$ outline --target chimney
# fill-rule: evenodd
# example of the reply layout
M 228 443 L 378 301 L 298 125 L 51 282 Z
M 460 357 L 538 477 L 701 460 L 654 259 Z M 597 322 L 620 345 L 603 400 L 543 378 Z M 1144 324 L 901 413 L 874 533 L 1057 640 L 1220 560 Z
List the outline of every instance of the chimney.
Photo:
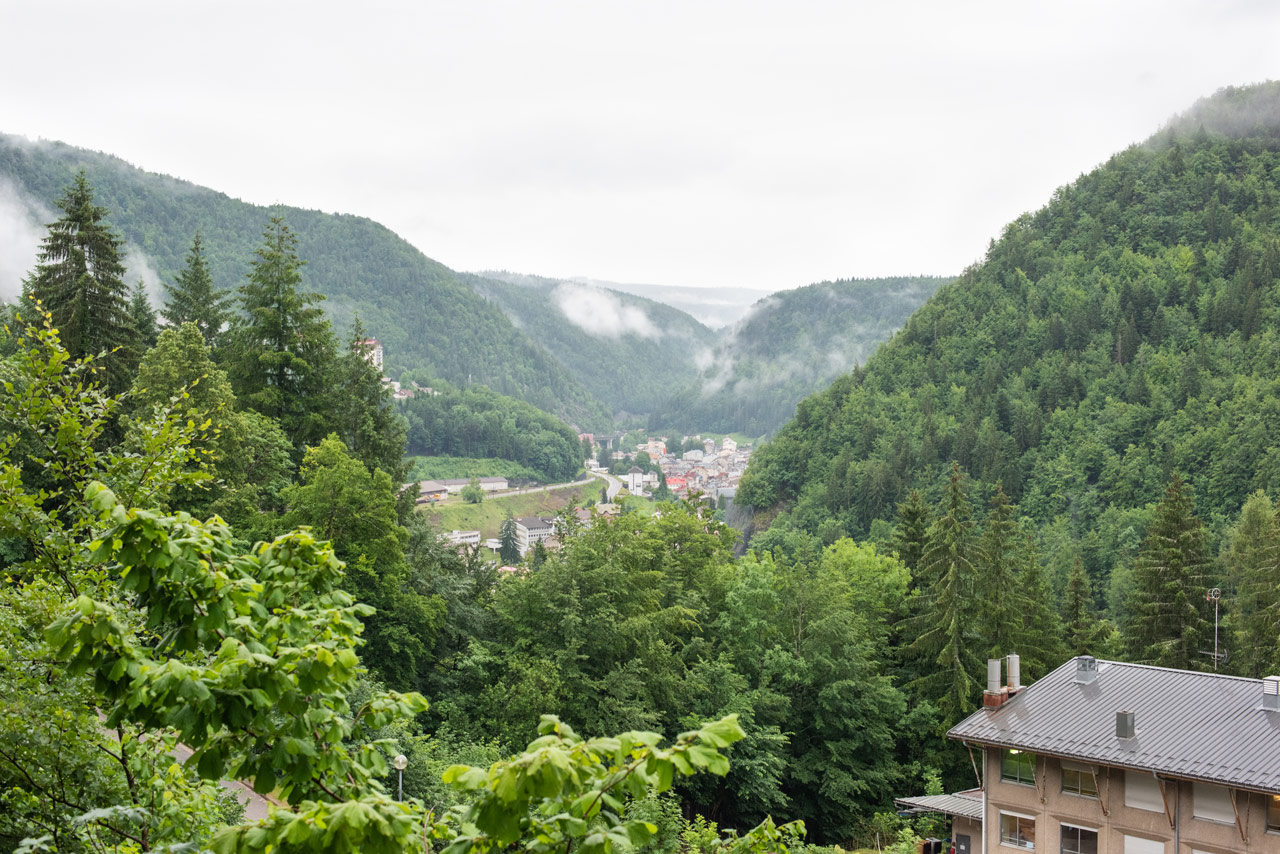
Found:
M 1125 739 L 1133 738 L 1135 734 L 1135 713 L 1132 711 L 1118 711 L 1116 714 L 1116 738 Z
M 1006 657 L 1007 667 L 1007 688 L 1011 696 L 1019 692 L 1022 688 L 1020 681 L 1020 656 L 1017 654 L 1011 654 Z
M 1077 666 L 1074 680 L 1076 684 L 1091 684 L 1096 680 L 1098 673 L 1098 664 L 1097 659 L 1091 656 L 1086 655 L 1077 657 Z
M 1001 669 L 1002 663 L 1001 659 L 988 659 L 987 666 L 987 688 L 984 692 L 983 704 L 985 708 L 993 709 L 1000 708 L 1008 698 L 1009 690 L 1001 685 Z
M 1263 693 L 1262 702 L 1262 708 L 1269 711 L 1273 711 L 1280 710 L 1280 677 L 1276 676 L 1268 676 L 1262 680 Z

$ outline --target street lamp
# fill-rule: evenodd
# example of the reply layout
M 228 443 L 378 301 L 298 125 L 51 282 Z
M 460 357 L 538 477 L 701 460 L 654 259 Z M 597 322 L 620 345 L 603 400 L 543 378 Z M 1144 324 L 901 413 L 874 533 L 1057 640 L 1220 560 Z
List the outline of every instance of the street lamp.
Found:
M 392 759 L 392 764 L 398 773 L 398 800 L 403 800 L 403 772 L 408 763 L 407 757 L 403 754 L 399 754 Z

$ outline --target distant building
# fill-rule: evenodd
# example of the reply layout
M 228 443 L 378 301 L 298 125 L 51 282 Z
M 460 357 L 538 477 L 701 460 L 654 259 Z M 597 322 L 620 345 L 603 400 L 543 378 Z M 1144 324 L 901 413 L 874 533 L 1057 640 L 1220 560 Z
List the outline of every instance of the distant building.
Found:
M 419 504 L 435 500 L 442 500 L 448 496 L 449 492 L 445 484 L 434 480 L 426 480 L 418 482 L 419 496 L 417 500 Z
M 737 451 L 738 447 L 736 441 L 726 435 L 721 442 L 721 450 L 733 453 Z
M 375 368 L 380 372 L 383 370 L 384 362 L 384 353 L 383 348 L 379 341 L 375 338 L 366 338 L 354 343 L 355 349 Z
M 445 536 L 451 544 L 456 546 L 459 545 L 478 546 L 481 541 L 481 532 L 478 530 L 454 530 Z
M 515 519 L 517 547 L 522 558 L 538 542 L 548 539 L 554 535 L 554 520 L 535 516 L 533 517 L 519 517 Z
M 491 492 L 505 490 L 509 488 L 508 478 L 495 476 L 475 478 L 484 492 Z M 457 494 L 470 484 L 472 478 L 441 479 L 439 483 L 446 487 L 449 494 Z
M 643 486 L 644 474 L 643 470 L 633 465 L 626 474 L 626 481 L 628 490 L 633 493 L 637 493 L 641 491 Z
M 700 462 L 704 457 L 704 452 L 701 450 L 690 450 L 683 453 L 682 459 L 686 461 L 691 461 Z

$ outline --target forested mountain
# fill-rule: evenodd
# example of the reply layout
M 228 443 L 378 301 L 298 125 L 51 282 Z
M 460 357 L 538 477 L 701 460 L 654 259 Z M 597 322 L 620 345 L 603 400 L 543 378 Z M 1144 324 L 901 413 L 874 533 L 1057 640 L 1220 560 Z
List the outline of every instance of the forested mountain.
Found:
M 502 272 L 488 272 L 478 275 L 459 274 L 459 280 L 498 305 L 514 325 L 548 350 L 563 367 L 615 413 L 647 414 L 657 407 L 673 388 L 689 382 L 696 374 L 694 352 L 709 348 L 718 336 L 686 313 L 650 299 L 582 283 Z
M 400 403 L 399 409 L 406 419 L 407 450 L 412 455 L 487 458 L 511 460 L 533 471 L 542 482 L 567 481 L 580 471 L 584 453 L 576 433 L 564 423 L 527 403 L 497 394 L 482 385 L 459 390 L 436 382 L 433 394 L 421 393 Z
M 280 206 L 259 207 L 172 177 L 145 172 L 115 157 L 58 143 L 35 142 L 0 134 L 0 177 L 9 179 L 39 222 L 82 168 L 96 193 L 97 203 L 110 212 L 109 223 L 150 260 L 161 278 L 169 282 L 181 269 L 194 235 L 199 232 L 215 286 L 234 289 L 244 282 L 254 248 L 270 215 L 283 216 L 298 238 L 297 252 L 306 263 L 303 273 L 305 286 L 328 297 L 324 307 L 338 329 L 346 329 L 357 313 L 368 330 L 384 344 L 389 372 L 411 367 L 460 385 L 479 382 L 588 428 L 608 425 L 608 412 L 538 344 L 512 326 L 500 310 L 459 282 L 454 272 L 427 257 L 385 227 L 363 217 Z M 1 283 L 4 292 L 16 293 L 16 283 Z
M 850 368 L 865 361 L 946 279 L 935 277 L 896 277 L 825 282 L 777 293 L 757 302 L 746 316 L 720 340 L 698 378 L 665 400 L 650 418 L 650 427 L 688 431 L 741 432 L 759 436 L 776 430 L 792 416 L 798 402 Z
M 939 292 L 866 364 L 800 404 L 795 418 L 755 456 L 736 499 L 757 509 L 776 529 L 864 536 L 917 488 L 934 504 L 955 461 L 971 477 L 975 505 L 982 505 L 998 483 L 1040 529 L 1061 584 L 1074 555 L 1096 588 L 1103 588 L 1113 567 L 1128 564 L 1148 524 L 1151 508 L 1176 473 L 1189 481 L 1199 513 L 1218 534 L 1254 490 L 1280 489 L 1280 84 L 1219 91 L 1154 135 L 1056 192 L 1048 205 L 1011 223 L 981 262 Z

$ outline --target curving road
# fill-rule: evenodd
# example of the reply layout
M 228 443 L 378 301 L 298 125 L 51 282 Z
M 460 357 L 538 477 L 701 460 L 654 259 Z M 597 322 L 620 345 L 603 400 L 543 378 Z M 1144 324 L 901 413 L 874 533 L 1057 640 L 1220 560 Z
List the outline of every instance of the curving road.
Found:
M 611 503 L 623 487 L 622 481 L 606 472 L 588 472 L 589 475 L 604 480 L 607 484 L 607 497 Z

